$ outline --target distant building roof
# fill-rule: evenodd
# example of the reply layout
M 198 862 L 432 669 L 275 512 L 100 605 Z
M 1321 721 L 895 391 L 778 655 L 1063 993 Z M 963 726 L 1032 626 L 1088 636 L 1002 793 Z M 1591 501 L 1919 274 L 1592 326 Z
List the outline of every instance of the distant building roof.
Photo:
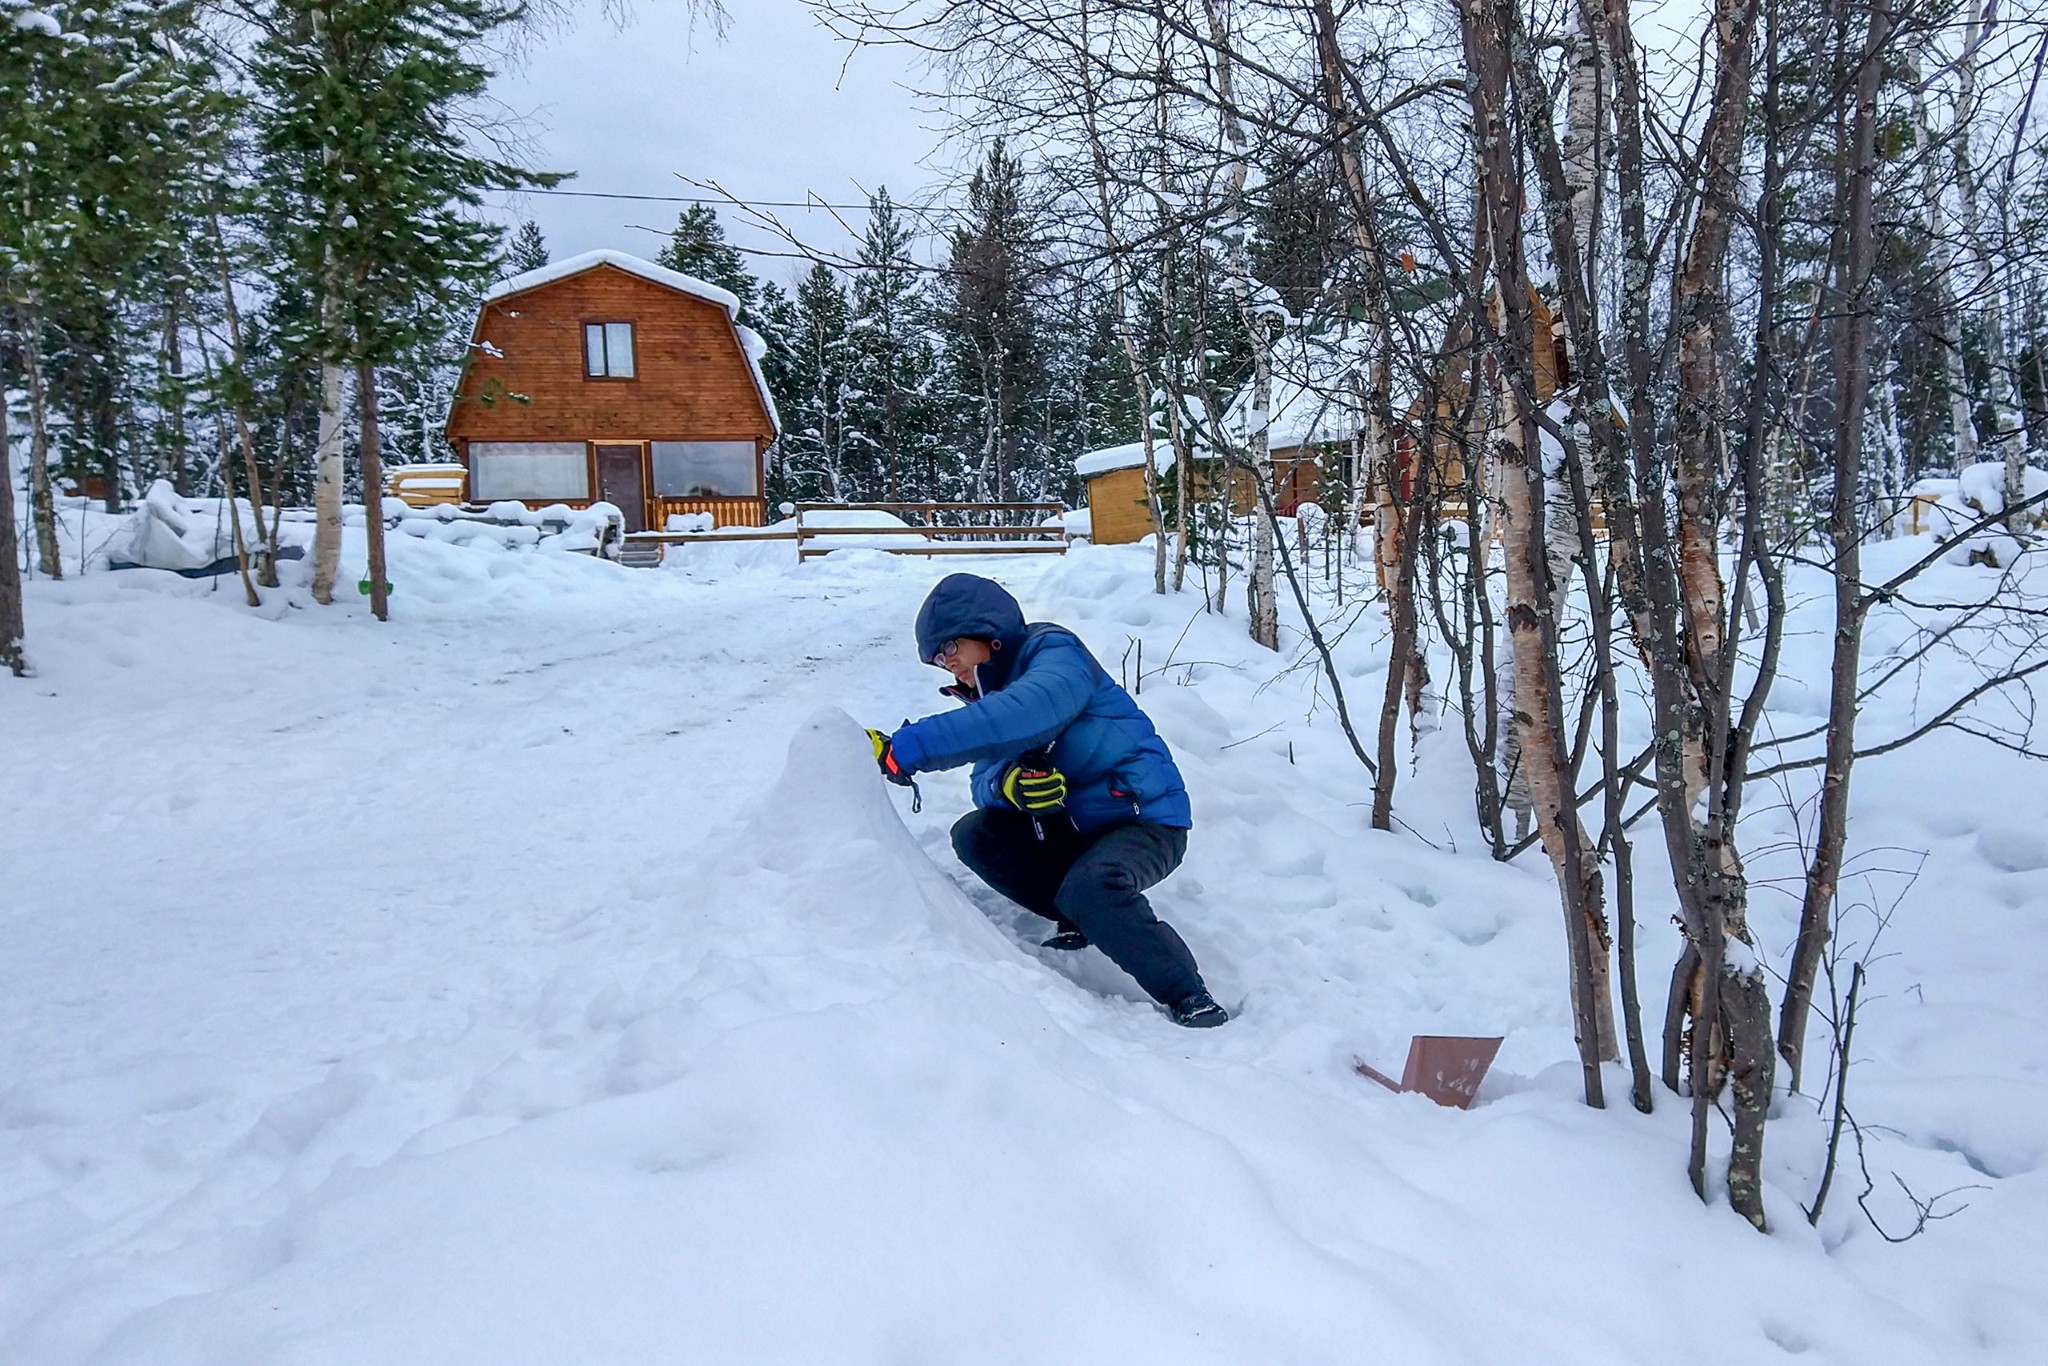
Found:
M 1315 444 L 1349 442 L 1365 428 L 1365 411 L 1352 378 L 1364 361 L 1353 345 L 1296 334 L 1283 337 L 1273 351 L 1270 393 L 1264 421 L 1269 452 Z M 1257 429 L 1252 386 L 1248 383 L 1233 399 L 1224 417 L 1223 428 L 1233 442 L 1248 444 Z

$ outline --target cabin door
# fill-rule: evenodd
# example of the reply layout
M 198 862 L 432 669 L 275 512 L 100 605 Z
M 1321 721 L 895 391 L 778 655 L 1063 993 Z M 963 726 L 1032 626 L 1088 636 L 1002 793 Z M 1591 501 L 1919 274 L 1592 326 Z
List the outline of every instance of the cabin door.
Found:
M 623 514 L 626 532 L 646 531 L 646 504 L 643 465 L 643 447 L 637 444 L 599 444 L 596 448 L 598 497 L 617 506 Z

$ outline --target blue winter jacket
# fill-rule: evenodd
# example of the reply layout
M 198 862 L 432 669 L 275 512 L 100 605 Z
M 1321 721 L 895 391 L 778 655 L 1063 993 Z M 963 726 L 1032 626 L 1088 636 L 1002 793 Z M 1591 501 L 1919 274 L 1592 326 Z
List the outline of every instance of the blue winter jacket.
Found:
M 995 582 L 965 573 L 948 576 L 934 588 L 919 612 L 916 627 L 918 657 L 927 662 L 949 639 L 969 637 L 993 641 L 994 654 L 975 674 L 980 696 L 964 708 L 904 724 L 891 738 L 897 763 L 909 772 L 946 769 L 973 762 L 973 797 L 980 807 L 1013 809 L 997 788 L 1004 769 L 1023 755 L 1043 748 L 1067 781 L 1066 813 L 1082 833 L 1137 820 L 1187 829 L 1192 813 L 1183 780 L 1163 739 L 1124 688 L 1111 679 L 1076 636 L 1053 623 L 1026 624 L 1017 601 Z

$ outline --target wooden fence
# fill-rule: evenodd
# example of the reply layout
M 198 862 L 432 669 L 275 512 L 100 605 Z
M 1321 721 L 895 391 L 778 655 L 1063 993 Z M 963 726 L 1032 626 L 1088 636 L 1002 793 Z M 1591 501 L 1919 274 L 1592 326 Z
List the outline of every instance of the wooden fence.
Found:
M 627 534 L 623 562 L 633 566 L 659 565 L 665 546 L 695 544 L 751 544 L 769 541 L 794 541 L 800 562 L 844 548 L 878 549 L 893 554 L 926 555 L 1064 553 L 1068 544 L 1063 525 L 1042 525 L 1044 521 L 1061 516 L 1066 510 L 1059 502 L 950 503 L 946 502 L 848 503 L 813 502 L 795 505 L 794 525 L 788 529 L 725 529 L 700 532 L 652 531 Z M 896 518 L 901 525 L 836 525 L 835 513 L 880 512 Z
M 853 546 L 896 554 L 926 555 L 1064 553 L 1068 543 L 1063 526 L 1042 524 L 1065 513 L 1059 502 L 941 503 L 805 503 L 797 505 L 795 516 L 799 561 Z M 904 525 L 845 525 L 819 519 L 848 512 L 879 512 L 895 517 Z M 864 543 L 864 538 L 879 538 L 883 544 Z M 889 543 L 889 538 L 903 538 L 902 543 Z

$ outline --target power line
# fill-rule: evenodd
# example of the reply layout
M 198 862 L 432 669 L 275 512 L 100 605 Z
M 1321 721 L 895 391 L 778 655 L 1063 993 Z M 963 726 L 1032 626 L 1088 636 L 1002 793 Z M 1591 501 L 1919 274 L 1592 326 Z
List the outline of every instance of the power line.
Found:
M 728 197 L 682 196 L 585 191 L 530 187 L 513 193 L 549 195 L 614 200 L 674 203 L 745 208 L 793 208 L 839 210 L 866 210 L 872 207 L 871 203 L 832 203 L 817 199 L 793 201 L 740 200 Z M 915 213 L 937 213 L 943 210 L 906 204 L 892 200 L 892 207 L 900 211 Z

